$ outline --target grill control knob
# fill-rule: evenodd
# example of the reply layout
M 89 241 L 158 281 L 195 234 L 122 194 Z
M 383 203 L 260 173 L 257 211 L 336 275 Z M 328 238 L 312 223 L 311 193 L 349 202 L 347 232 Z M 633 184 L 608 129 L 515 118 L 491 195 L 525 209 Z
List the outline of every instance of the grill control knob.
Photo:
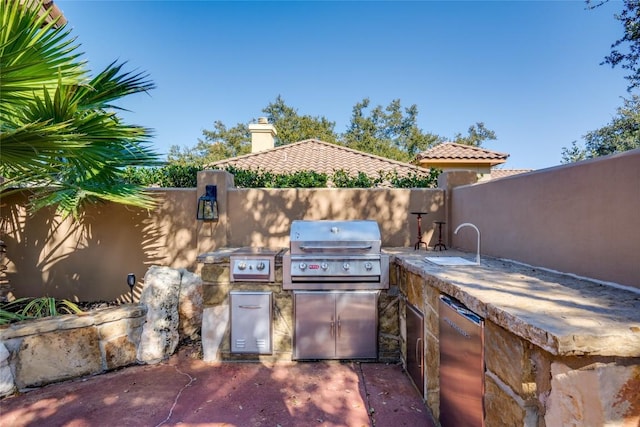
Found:
M 247 266 L 245 262 L 239 262 L 238 265 L 238 269 L 241 270 L 245 270 Z
M 372 263 L 370 262 L 365 262 L 364 266 L 367 271 L 371 270 L 373 267 Z
M 265 263 L 263 262 L 259 262 L 256 267 L 257 270 L 261 271 L 265 269 Z
M 305 263 L 300 263 L 299 266 L 300 270 L 305 270 L 307 268 L 307 264 Z
M 350 264 L 348 263 L 344 263 L 343 265 L 343 269 L 346 271 L 348 271 L 350 268 Z
M 321 264 L 321 268 L 324 270 L 327 270 L 328 268 L 328 263 L 324 262 Z

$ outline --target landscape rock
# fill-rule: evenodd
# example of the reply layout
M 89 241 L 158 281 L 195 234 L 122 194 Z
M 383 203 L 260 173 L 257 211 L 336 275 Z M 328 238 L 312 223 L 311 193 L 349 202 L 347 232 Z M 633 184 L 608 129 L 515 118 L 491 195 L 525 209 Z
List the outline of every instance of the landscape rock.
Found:
M 0 342 L 0 398 L 10 395 L 16 390 L 13 375 L 10 368 L 8 360 L 10 356 L 9 352 L 4 344 L 5 343 Z
M 15 368 L 15 382 L 19 389 L 41 386 L 52 382 L 99 373 L 103 371 L 101 354 L 97 329 L 92 327 L 62 330 L 44 334 L 31 335 L 23 339 L 16 357 Z
M 179 298 L 179 332 L 180 338 L 188 338 L 192 340 L 196 340 L 200 337 L 203 312 L 203 282 L 201 277 L 184 269 L 180 269 L 181 279 Z
M 147 272 L 144 279 L 145 284 L 141 295 L 140 304 L 147 308 L 146 321 L 143 328 L 137 353 L 137 360 L 142 363 L 158 363 L 168 358 L 175 350 L 179 342 L 179 317 L 178 308 L 181 279 L 181 274 L 179 270 L 167 267 L 153 266 Z

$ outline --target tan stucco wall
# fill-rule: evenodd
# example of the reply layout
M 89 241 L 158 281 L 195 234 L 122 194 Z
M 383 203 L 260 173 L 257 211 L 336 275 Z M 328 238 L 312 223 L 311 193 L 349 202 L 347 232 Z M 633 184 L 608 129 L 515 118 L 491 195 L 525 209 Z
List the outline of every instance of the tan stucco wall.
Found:
M 472 222 L 481 229 L 483 254 L 512 259 L 533 265 L 640 288 L 640 264 L 638 256 L 640 196 L 640 149 L 620 155 L 523 174 L 487 182 L 453 188 L 446 204 L 443 189 L 253 189 L 221 188 L 234 184 L 226 172 L 203 171 L 201 180 L 219 185 L 221 220 L 215 224 L 195 221 L 196 202 L 203 189 L 154 189 L 159 202 L 157 209 L 149 211 L 109 204 L 96 205 L 87 211 L 82 223 L 61 220 L 50 212 L 42 211 L 25 221 L 24 205 L 26 196 L 3 199 L 0 214 L 2 221 L 2 239 L 7 244 L 8 278 L 16 296 L 49 296 L 85 300 L 129 300 L 126 275 L 131 272 L 141 281 L 150 265 L 161 265 L 195 270 L 197 254 L 223 247 L 263 246 L 286 248 L 291 221 L 297 219 L 375 219 L 380 225 L 383 247 L 412 247 L 416 239 L 416 218 L 412 211 L 430 211 L 423 219 L 423 238 L 431 246 L 437 242 L 433 221 L 445 220 L 445 243 L 475 252 L 475 233 L 468 227 L 455 236 L 451 232 L 461 222 Z M 454 177 L 442 180 L 444 189 L 456 184 Z M 139 295 L 140 282 L 134 294 Z
M 452 190 L 451 218 L 452 228 L 463 222 L 471 222 L 480 228 L 482 253 L 514 260 L 559 271 L 640 288 L 640 149 L 617 155 L 533 172 L 468 186 L 458 187 Z M 475 231 L 467 227 L 452 237 L 452 245 L 475 252 L 476 242 Z
M 321 189 L 233 189 L 229 191 L 229 246 L 256 246 L 279 247 L 288 246 L 289 242 L 288 238 L 291 221 L 300 219 L 309 220 L 331 219 L 338 220 L 363 219 L 372 219 L 377 221 L 381 230 L 383 246 L 410 246 L 415 242 L 417 234 L 416 217 L 409 213 L 413 211 L 425 211 L 430 213 L 422 218 L 422 230 L 426 240 L 433 244 L 433 221 L 444 219 L 443 191 L 435 189 Z
M 107 203 L 93 206 L 87 210 L 82 222 L 73 222 L 69 219 L 62 220 L 50 211 L 42 211 L 25 221 L 24 201 L 26 196 L 18 196 L 5 200 L 0 211 L 3 224 L 2 238 L 7 245 L 8 270 L 7 275 L 15 296 L 49 296 L 83 301 L 110 300 L 116 299 L 129 300 L 129 289 L 126 283 L 127 273 L 134 273 L 140 283 L 149 265 L 170 265 L 174 267 L 193 267 L 197 254 L 195 232 L 195 189 L 173 190 L 165 189 L 154 192 L 159 202 L 156 209 L 149 211 Z M 135 293 L 139 295 L 139 283 Z
M 444 219 L 443 191 L 435 189 L 250 189 L 220 188 L 233 183 L 230 177 L 205 171 L 201 179 L 218 185 L 219 200 L 220 222 L 204 223 L 195 220 L 197 198 L 204 191 L 193 189 L 163 189 L 154 191 L 159 201 L 158 207 L 150 211 L 110 204 L 95 205 L 87 211 L 82 224 L 68 220 L 62 221 L 50 212 L 40 212 L 27 221 L 24 210 L 25 196 L 6 199 L 0 212 L 9 262 L 8 278 L 15 296 L 48 296 L 84 301 L 130 299 L 126 279 L 127 273 L 134 273 L 140 282 L 134 293 L 138 299 L 142 279 L 150 265 L 161 265 L 195 270 L 197 254 L 223 247 L 261 246 L 287 247 L 291 219 L 373 219 L 379 222 L 384 246 L 412 246 L 416 236 L 416 218 L 408 212 L 416 210 L 432 212 L 423 218 L 423 237 L 434 245 L 433 221 Z

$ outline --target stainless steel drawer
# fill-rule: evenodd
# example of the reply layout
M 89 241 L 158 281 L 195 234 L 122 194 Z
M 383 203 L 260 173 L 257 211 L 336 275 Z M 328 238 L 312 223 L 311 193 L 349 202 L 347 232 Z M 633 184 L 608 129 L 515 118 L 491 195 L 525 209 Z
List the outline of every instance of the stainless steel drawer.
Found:
M 272 354 L 272 292 L 246 291 L 230 291 L 230 298 L 231 324 L 231 353 L 247 353 L 268 354 Z

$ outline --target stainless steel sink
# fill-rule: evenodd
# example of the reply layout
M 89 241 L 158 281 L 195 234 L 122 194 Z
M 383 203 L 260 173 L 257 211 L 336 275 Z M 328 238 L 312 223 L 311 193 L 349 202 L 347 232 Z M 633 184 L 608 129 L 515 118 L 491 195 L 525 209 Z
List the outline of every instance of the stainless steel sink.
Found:
M 479 265 L 479 263 L 465 259 L 466 258 L 451 256 L 443 256 L 441 257 L 425 257 L 424 260 L 438 265 L 445 266 L 460 266 Z

